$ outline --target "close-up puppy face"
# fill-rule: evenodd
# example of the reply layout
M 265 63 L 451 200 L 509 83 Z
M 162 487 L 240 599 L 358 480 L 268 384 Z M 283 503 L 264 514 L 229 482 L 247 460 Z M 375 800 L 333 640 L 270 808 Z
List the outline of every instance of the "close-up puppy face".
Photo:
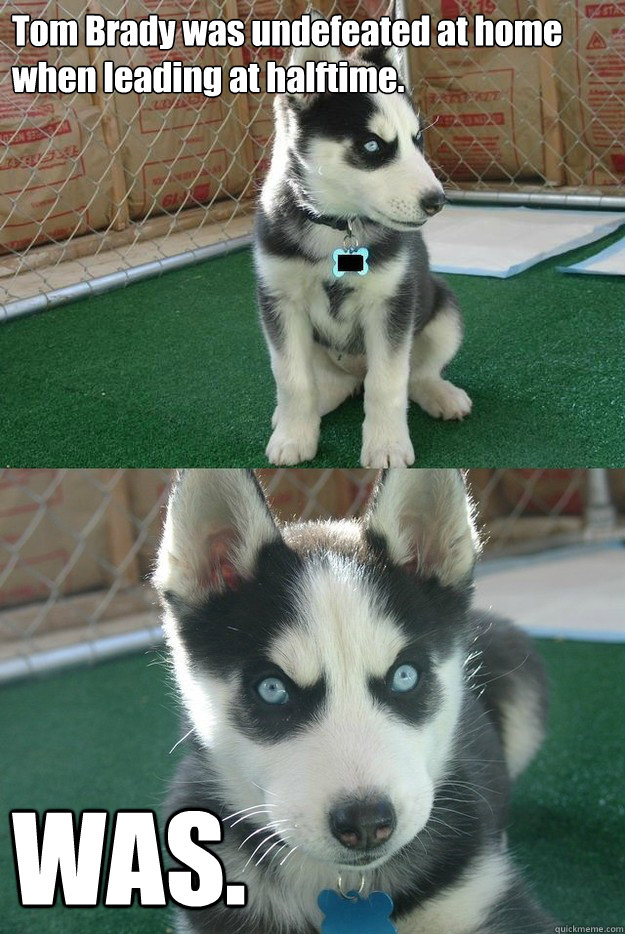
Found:
M 214 752 L 220 771 L 221 793 L 231 809 L 272 830 L 271 848 L 295 846 L 319 860 L 342 867 L 380 864 L 419 833 L 427 821 L 462 702 L 464 658 L 463 629 L 474 550 L 473 535 L 462 482 L 453 471 L 396 471 L 382 484 L 364 522 L 326 523 L 277 527 L 252 476 L 238 471 L 193 471 L 182 479 L 171 501 L 156 579 L 166 598 L 168 640 L 172 648 L 177 678 L 197 737 Z
M 312 208 L 321 214 L 365 217 L 391 228 L 403 230 L 420 226 L 443 206 L 445 199 L 441 184 L 434 175 L 423 154 L 423 122 L 414 108 L 409 93 L 387 93 L 330 93 L 292 96 L 287 103 L 279 101 L 276 105 L 284 114 L 289 142 L 294 152 L 303 190 Z M 348 60 L 354 65 L 371 66 L 372 62 L 357 53 Z M 397 65 L 390 59 L 379 53 L 376 64 Z M 291 63 L 303 64 L 298 60 L 304 55 L 307 60 L 313 50 L 303 50 Z M 332 59 L 332 50 L 325 49 L 325 61 Z

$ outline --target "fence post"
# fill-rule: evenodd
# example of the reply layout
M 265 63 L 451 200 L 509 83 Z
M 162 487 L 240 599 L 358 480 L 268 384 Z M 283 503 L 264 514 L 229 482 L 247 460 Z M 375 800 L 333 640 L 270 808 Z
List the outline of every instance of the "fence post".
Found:
M 613 503 L 606 468 L 590 468 L 587 474 L 587 491 L 585 511 L 585 533 L 604 532 L 615 528 L 616 522 L 616 510 Z

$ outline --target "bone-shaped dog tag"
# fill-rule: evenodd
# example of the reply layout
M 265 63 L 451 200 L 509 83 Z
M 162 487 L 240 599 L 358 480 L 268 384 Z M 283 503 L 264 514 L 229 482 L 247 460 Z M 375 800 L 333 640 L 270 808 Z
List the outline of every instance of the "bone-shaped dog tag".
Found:
M 345 249 L 337 249 L 333 251 L 333 276 L 340 278 L 349 272 L 354 272 L 361 276 L 365 275 L 369 272 L 368 259 L 369 251 L 366 247 L 352 248 Z
M 343 895 L 333 890 L 327 889 L 321 891 L 318 897 L 318 904 L 325 916 L 321 926 L 321 934 L 397 934 L 397 930 L 390 917 L 394 907 L 392 899 L 388 894 L 378 891 L 373 892 L 367 897 L 363 897 L 353 890 Z

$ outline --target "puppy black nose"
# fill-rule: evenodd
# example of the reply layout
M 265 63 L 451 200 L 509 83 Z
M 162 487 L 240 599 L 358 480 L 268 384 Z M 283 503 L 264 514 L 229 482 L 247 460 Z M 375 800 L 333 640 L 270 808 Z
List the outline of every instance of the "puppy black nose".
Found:
M 394 808 L 387 798 L 354 800 L 339 804 L 331 811 L 329 817 L 332 834 L 346 848 L 354 850 L 365 850 L 380 846 L 390 838 L 395 828 L 396 818 Z
M 441 210 L 446 202 L 445 194 L 442 191 L 432 190 L 422 196 L 420 202 L 422 210 L 429 216 L 433 216 Z

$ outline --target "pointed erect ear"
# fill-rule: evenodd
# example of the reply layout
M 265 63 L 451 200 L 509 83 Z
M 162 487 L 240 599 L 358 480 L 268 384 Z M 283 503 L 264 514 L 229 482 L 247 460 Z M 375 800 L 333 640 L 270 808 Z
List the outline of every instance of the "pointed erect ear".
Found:
M 473 520 L 473 508 L 460 471 L 448 469 L 418 469 L 396 468 L 383 472 L 373 494 L 371 504 L 365 517 L 365 523 L 371 535 L 383 537 L 388 552 L 392 560 L 426 578 L 436 577 L 444 586 L 457 586 L 470 579 L 476 557 L 479 551 L 479 543 Z
M 379 46 L 371 47 L 357 46 L 351 54 L 350 57 L 354 64 L 366 64 L 373 65 L 378 69 L 389 66 L 394 68 L 397 72 L 400 83 L 406 85 L 404 49 L 393 47 L 385 47 Z
M 349 57 L 370 63 L 379 68 L 386 66 L 394 67 L 397 71 L 400 83 L 407 85 L 406 62 L 407 49 L 398 48 L 394 46 L 388 47 L 369 47 L 358 45 Z M 392 20 L 396 19 L 396 0 L 390 0 L 382 15 Z
M 341 54 L 339 49 L 331 46 L 319 47 L 309 46 L 311 47 L 295 47 L 291 49 L 288 62 L 288 66 L 298 65 L 303 66 L 307 61 L 318 62 L 338 62 L 346 59 Z
M 288 65 L 304 65 L 306 61 L 318 61 L 337 62 L 341 60 L 340 49 L 328 45 L 323 47 L 310 46 L 308 47 L 293 47 L 290 51 Z M 311 22 L 318 20 L 325 20 L 326 18 L 317 10 L 310 8 L 305 11 L 310 17 Z
M 250 576 L 253 572 L 259 550 L 265 545 L 280 538 L 279 532 L 267 505 L 262 489 L 251 470 L 194 469 L 181 472 L 170 497 L 154 580 L 156 587 L 162 594 L 171 593 L 189 603 L 197 602 L 212 592 L 219 592 L 235 587 L 238 581 Z

